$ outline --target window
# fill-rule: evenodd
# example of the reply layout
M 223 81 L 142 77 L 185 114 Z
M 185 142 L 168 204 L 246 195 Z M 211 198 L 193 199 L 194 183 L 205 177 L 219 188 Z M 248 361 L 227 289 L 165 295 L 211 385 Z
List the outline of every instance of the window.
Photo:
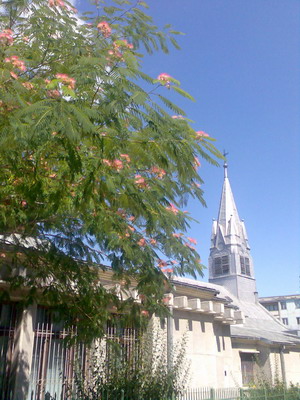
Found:
M 65 344 L 64 340 L 68 332 L 64 328 L 62 323 L 55 322 L 53 315 L 49 310 L 43 307 L 38 307 L 36 320 L 34 328 L 34 345 L 32 359 L 32 364 L 29 388 L 28 399 L 40 400 L 43 399 L 62 399 L 66 398 L 66 394 L 72 387 L 74 376 L 74 360 L 80 365 L 84 365 L 85 355 L 85 349 L 83 345 L 79 344 L 69 347 Z
M 278 311 L 278 304 L 276 303 L 268 303 L 270 304 L 265 304 L 264 307 L 269 311 Z
M 282 302 L 280 302 L 281 308 L 282 310 L 286 310 L 287 309 L 286 304 L 286 302 L 284 301 Z
M 295 302 L 295 306 L 296 308 L 300 308 L 300 300 L 296 300 Z
M 240 353 L 241 360 L 242 380 L 243 386 L 247 386 L 252 383 L 253 383 L 254 379 L 254 375 L 255 355 L 252 353 Z
M 296 317 L 297 323 L 299 326 L 300 324 L 300 317 Z
M 245 257 L 246 274 L 246 275 L 250 276 L 250 267 L 249 258 Z
M 229 272 L 229 256 L 221 256 L 223 257 L 218 257 L 214 259 L 214 274 L 217 275 L 221 275 L 228 274 Z
M 248 257 L 244 257 L 240 256 L 241 272 L 241 274 L 245 275 L 250 276 L 250 264 L 249 259 Z
M 118 325 L 117 320 L 116 323 L 112 325 L 109 321 L 106 328 L 106 337 L 107 341 L 106 344 L 105 357 L 106 371 L 109 375 L 109 372 L 117 367 L 121 368 L 124 361 L 132 364 L 132 368 L 133 370 L 139 358 L 139 333 L 137 329 L 132 327 L 123 327 Z M 117 343 L 120 346 L 116 346 Z
M 241 274 L 246 274 L 245 264 L 244 259 L 244 257 L 240 256 L 241 272 Z
M 74 388 L 75 368 L 81 368 L 83 373 L 89 373 L 88 368 L 89 362 L 95 354 L 105 357 L 105 367 L 107 372 L 113 367 L 121 367 L 123 360 L 127 361 L 132 360 L 134 369 L 134 361 L 138 359 L 139 355 L 139 334 L 138 329 L 119 326 L 108 323 L 106 329 L 106 334 L 107 342 L 103 345 L 97 342 L 94 349 L 90 351 L 80 342 L 68 347 L 64 340 L 68 333 L 64 328 L 63 323 L 58 321 L 49 310 L 43 307 L 38 306 L 36 320 L 34 328 L 34 346 L 33 350 L 31 374 L 29 384 L 29 391 L 27 400 L 41 400 L 50 399 L 57 400 L 69 398 L 67 394 L 72 392 Z M 0 400 L 6 400 L 6 398 L 2 399 L 0 394 Z M 76 330 L 74 326 L 74 332 L 76 335 Z
M 282 322 L 284 325 L 288 325 L 288 318 L 282 318 Z

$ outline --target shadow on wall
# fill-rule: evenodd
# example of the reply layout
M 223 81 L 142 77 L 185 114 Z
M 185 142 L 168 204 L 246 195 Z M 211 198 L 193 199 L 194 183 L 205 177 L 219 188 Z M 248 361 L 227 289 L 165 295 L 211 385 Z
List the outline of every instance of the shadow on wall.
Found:
M 28 355 L 23 351 L 18 353 L 17 359 L 13 361 L 12 366 L 11 372 L 8 384 L 8 396 L 3 398 L 3 400 L 23 400 L 27 399 L 28 390 L 29 382 L 28 378 L 29 374 L 29 362 L 27 358 Z

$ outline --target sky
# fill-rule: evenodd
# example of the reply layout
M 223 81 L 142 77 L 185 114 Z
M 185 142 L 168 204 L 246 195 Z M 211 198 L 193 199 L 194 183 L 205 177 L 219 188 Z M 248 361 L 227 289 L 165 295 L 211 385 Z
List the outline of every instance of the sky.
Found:
M 216 139 L 216 146 L 219 150 L 228 152 L 228 174 L 240 217 L 245 220 L 255 271 L 259 296 L 283 295 L 300 293 L 300 65 L 300 0 L 148 0 L 149 12 L 158 26 L 172 24 L 175 29 L 186 33 L 178 38 L 182 50 L 171 49 L 168 55 L 161 53 L 143 57 L 143 71 L 156 78 L 162 71 L 181 81 L 181 87 L 192 95 L 196 101 L 192 102 L 170 92 L 166 93 L 186 111 L 188 117 L 193 120 L 195 130 L 204 130 Z M 203 186 L 207 208 L 203 208 L 197 201 L 189 201 L 187 209 L 200 223 L 193 223 L 188 234 L 198 240 L 197 249 L 204 264 L 208 264 L 212 219 L 217 217 L 223 179 L 223 167 L 218 168 L 203 162 L 199 172 L 205 182 Z M 85 8 L 86 0 L 80 0 L 78 5 L 81 10 Z M 204 281 L 208 280 L 207 271 L 204 271 Z

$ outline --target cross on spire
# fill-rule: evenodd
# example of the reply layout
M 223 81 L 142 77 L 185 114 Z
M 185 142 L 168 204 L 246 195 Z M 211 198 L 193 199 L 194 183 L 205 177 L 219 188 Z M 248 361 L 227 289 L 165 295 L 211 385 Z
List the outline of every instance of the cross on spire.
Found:
M 229 153 L 224 150 L 223 149 L 223 153 L 224 159 L 225 157 L 223 168 L 224 166 L 224 178 L 227 178 L 228 177 L 227 170 L 228 166 L 226 157 Z

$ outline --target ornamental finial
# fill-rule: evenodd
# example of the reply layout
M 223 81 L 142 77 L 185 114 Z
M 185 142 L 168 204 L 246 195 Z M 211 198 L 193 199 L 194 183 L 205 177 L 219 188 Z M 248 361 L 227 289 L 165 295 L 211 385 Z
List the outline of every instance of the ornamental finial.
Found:
M 227 178 L 227 170 L 228 166 L 226 157 L 229 153 L 224 150 L 223 149 L 223 153 L 224 159 L 225 157 L 223 168 L 224 166 L 224 178 Z

